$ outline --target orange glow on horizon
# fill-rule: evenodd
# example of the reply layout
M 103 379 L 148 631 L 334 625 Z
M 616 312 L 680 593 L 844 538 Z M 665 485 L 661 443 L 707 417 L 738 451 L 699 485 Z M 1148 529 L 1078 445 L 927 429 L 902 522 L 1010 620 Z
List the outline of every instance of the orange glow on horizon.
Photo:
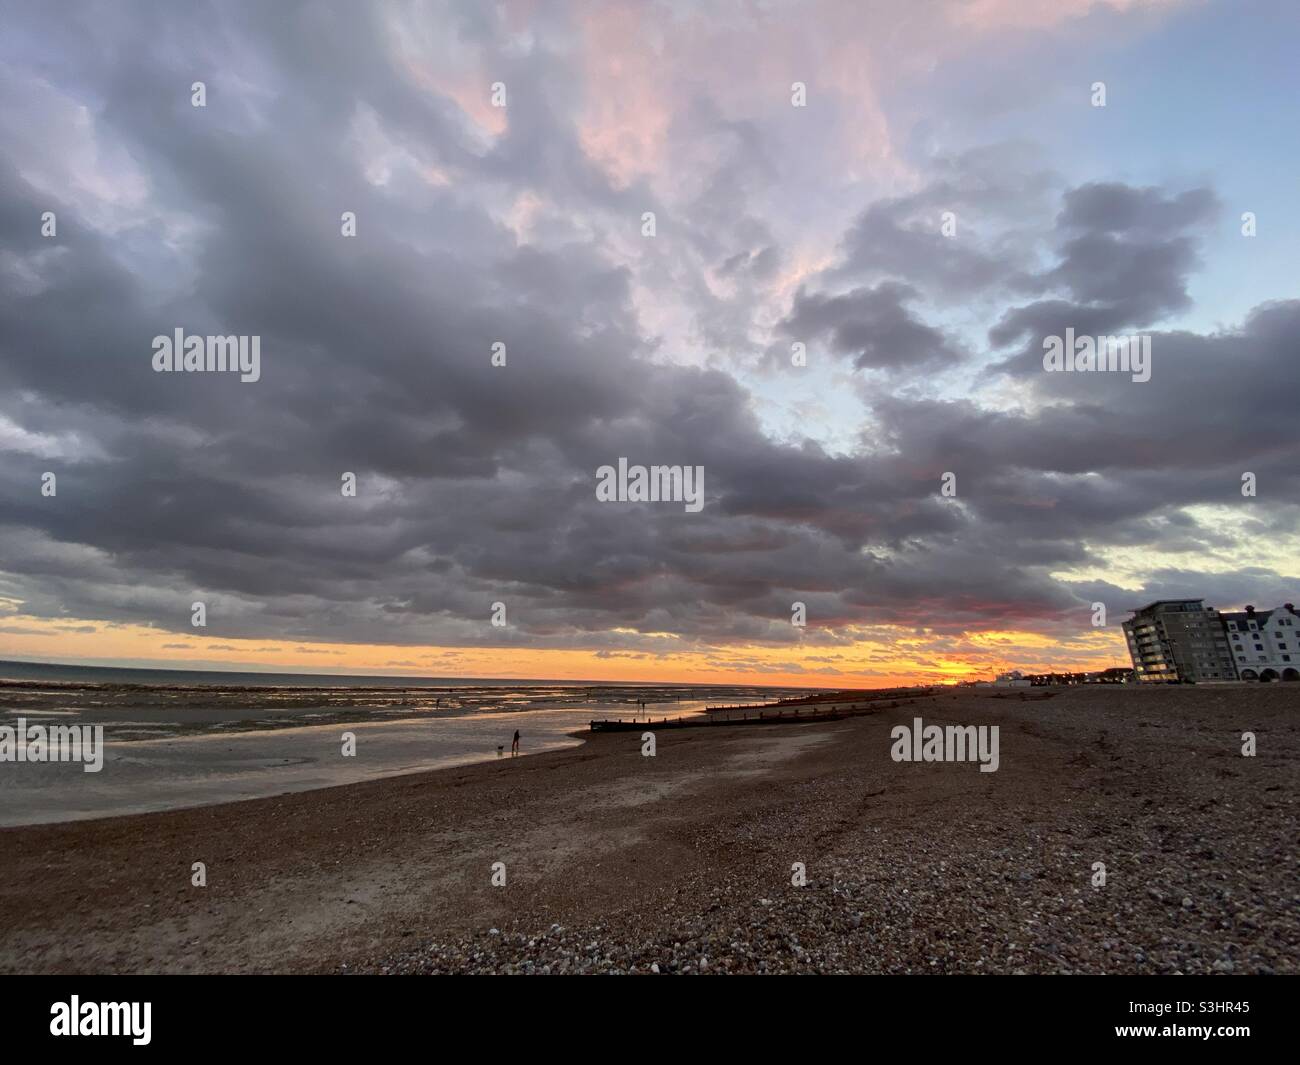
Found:
M 64 619 L 50 620 L 9 615 L 0 620 L 0 658 L 125 667 L 459 678 L 584 680 L 628 683 L 735 684 L 831 688 L 870 688 L 979 679 L 1012 667 L 1028 671 L 1100 669 L 1129 662 L 1123 641 L 1116 631 L 1088 631 L 1065 645 L 1035 632 L 1002 630 L 951 636 L 917 636 L 913 629 L 881 630 L 885 636 L 844 644 L 698 646 L 671 651 L 554 649 L 519 647 L 439 647 L 368 644 L 335 644 L 293 639 L 249 639 L 162 631 L 148 626 Z

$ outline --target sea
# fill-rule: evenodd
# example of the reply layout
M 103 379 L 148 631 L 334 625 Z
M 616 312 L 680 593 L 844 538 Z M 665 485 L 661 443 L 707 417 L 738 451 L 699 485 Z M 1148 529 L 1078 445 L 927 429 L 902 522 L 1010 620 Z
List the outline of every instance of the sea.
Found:
M 661 718 L 703 711 L 706 706 L 766 702 L 810 693 L 816 690 L 744 685 L 677 685 L 575 681 L 247 672 L 128 668 L 0 660 L 0 725 L 15 717 L 56 717 L 64 724 L 102 724 L 114 740 L 149 739 L 200 732 L 241 731 L 400 718 L 442 717 L 527 711 L 589 711 L 595 716 L 641 713 Z
M 522 767 L 531 755 L 582 745 L 594 718 L 636 719 L 652 732 L 658 720 L 702 713 L 706 706 L 763 703 L 804 694 L 808 690 L 757 686 L 707 686 L 471 678 L 439 678 L 143 669 L 0 661 L 0 726 L 16 735 L 36 727 L 75 725 L 102 732 L 103 766 L 90 772 L 84 764 L 0 759 L 0 826 L 61 822 L 234 802 L 482 762 L 499 762 L 504 773 Z M 520 739 L 517 762 L 511 749 L 514 736 Z M 640 733 L 626 736 L 639 749 Z

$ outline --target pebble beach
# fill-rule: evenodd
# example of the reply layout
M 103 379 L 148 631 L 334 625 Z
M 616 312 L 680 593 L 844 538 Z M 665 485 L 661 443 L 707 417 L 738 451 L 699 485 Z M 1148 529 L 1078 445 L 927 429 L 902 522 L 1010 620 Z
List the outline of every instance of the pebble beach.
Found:
M 640 734 L 595 734 L 573 749 L 250 801 L 92 821 L 0 829 L 0 970 L 14 972 L 597 973 L 1293 973 L 1300 970 L 1300 879 L 1297 875 L 1300 690 L 1275 685 L 1155 689 L 1073 688 L 1045 698 L 967 690 L 832 721 L 664 730 L 647 758 Z M 890 758 L 890 729 L 922 715 L 927 722 L 999 726 L 1002 754 L 998 771 L 982 774 L 974 763 L 904 763 Z M 206 887 L 190 883 L 195 861 L 205 862 Z M 1256 734 L 1256 755 L 1240 753 L 1246 730 Z

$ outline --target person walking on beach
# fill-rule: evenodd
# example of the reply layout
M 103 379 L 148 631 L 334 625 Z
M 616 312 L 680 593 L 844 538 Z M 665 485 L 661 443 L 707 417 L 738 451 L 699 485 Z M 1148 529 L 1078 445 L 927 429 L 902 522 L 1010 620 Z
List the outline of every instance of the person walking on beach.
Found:
M 512 742 L 512 757 L 517 756 L 519 750 L 520 736 L 520 732 L 516 728 Z

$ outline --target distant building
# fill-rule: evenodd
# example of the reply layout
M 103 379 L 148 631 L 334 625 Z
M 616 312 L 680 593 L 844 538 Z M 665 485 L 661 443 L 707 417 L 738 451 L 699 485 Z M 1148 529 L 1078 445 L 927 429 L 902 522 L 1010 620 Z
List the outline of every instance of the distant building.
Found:
M 1259 611 L 1248 605 L 1243 612 L 1225 612 L 1220 615 L 1240 679 L 1248 681 L 1300 681 L 1300 618 L 1291 602 L 1282 607 L 1267 611 Z
M 996 687 L 1026 687 L 1030 686 L 1030 681 L 1018 670 L 1014 670 L 1007 672 L 998 674 L 992 685 Z
M 1134 617 L 1122 623 L 1138 683 L 1217 682 L 1237 680 L 1237 673 L 1224 626 L 1216 609 L 1205 607 L 1203 599 L 1158 600 L 1134 612 Z
M 1134 670 L 1126 667 L 1112 667 L 1101 671 L 1059 672 L 1026 675 L 1025 679 L 1033 686 L 1070 686 L 1090 684 L 1126 684 L 1134 681 Z

